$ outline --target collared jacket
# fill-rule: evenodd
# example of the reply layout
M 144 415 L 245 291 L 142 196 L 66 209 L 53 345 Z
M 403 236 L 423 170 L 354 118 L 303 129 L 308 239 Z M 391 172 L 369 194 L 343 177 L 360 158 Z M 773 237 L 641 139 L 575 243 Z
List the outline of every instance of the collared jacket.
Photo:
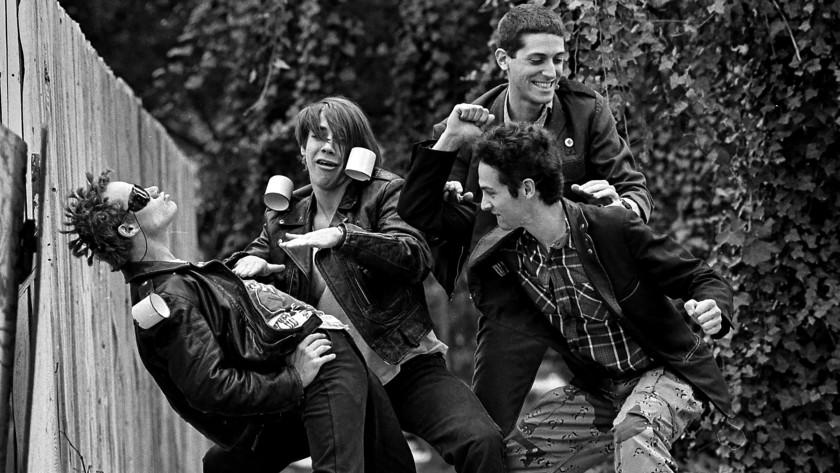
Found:
M 544 126 L 555 139 L 562 160 L 565 186 L 564 195 L 572 199 L 579 197 L 570 191 L 572 185 L 602 179 L 613 185 L 620 196 L 634 201 L 639 207 L 644 222 L 649 219 L 653 208 L 653 204 L 644 175 L 640 172 L 627 144 L 619 135 L 606 99 L 590 88 L 576 81 L 561 79 L 557 87 L 548 119 Z M 489 213 L 479 212 L 473 228 L 465 233 L 454 235 L 450 228 L 426 217 L 414 204 L 425 197 L 405 192 L 399 211 L 407 222 L 426 232 L 436 253 L 435 275 L 444 286 L 451 291 L 466 255 L 480 237 L 495 226 L 495 219 Z M 467 147 L 459 152 L 447 180 L 462 182 L 465 192 L 473 192 L 475 202 L 480 202 L 481 198 L 477 172 L 478 162 Z M 504 83 L 493 88 L 479 97 L 473 103 L 488 108 L 495 117 L 493 125 L 504 124 L 504 110 L 508 85 Z M 438 138 L 446 127 L 444 121 L 434 125 L 434 139 Z M 430 188 L 427 192 L 441 192 Z
M 564 200 L 563 205 L 570 224 L 570 236 L 591 284 L 628 334 L 651 356 L 686 380 L 725 414 L 732 415 L 728 389 L 710 348 L 703 340 L 698 325 L 677 308 L 671 299 L 715 300 L 722 313 L 723 327 L 714 337 L 724 336 L 731 329 L 732 289 L 720 276 L 669 237 L 656 234 L 633 213 L 619 207 L 598 207 Z M 546 333 L 543 315 L 522 288 L 518 280 L 515 242 L 519 231 L 504 231 L 497 227 L 479 241 L 468 262 L 468 280 L 473 301 L 483 316 L 508 329 L 541 339 L 561 353 L 578 380 L 585 386 L 597 385 L 604 371 L 571 353 L 560 337 Z
M 161 296 L 169 308 L 169 316 L 150 328 L 144 330 L 135 324 L 135 335 L 140 358 L 176 412 L 209 439 L 224 447 L 240 446 L 248 448 L 256 441 L 265 424 L 278 421 L 281 415 L 299 406 L 303 393 L 302 383 L 293 367 L 287 363 L 287 357 L 301 340 L 321 324 L 320 318 L 314 315 L 296 329 L 276 330 L 263 323 L 266 317 L 252 302 L 242 281 L 218 260 L 199 265 L 187 263 L 150 261 L 127 264 L 123 271 L 126 282 L 130 284 L 132 301 L 136 303 L 151 293 Z
M 731 327 L 732 293 L 730 286 L 706 265 L 669 238 L 656 234 L 633 213 L 621 207 L 598 207 L 564 200 L 564 207 L 569 220 L 572 241 L 579 252 L 587 276 L 622 326 L 650 355 L 672 369 L 693 385 L 725 413 L 731 413 L 728 390 L 709 348 L 696 331 L 699 327 L 684 317 L 668 298 L 714 299 L 721 309 L 724 322 L 716 337 L 724 336 Z M 599 383 L 592 377 L 604 374 L 575 358 L 558 336 L 552 336 L 552 329 L 517 281 L 515 255 L 511 250 L 514 238 L 511 233 L 496 228 L 480 240 L 470 257 L 467 276 L 473 301 L 483 316 L 508 329 L 540 340 L 563 354 L 578 379 L 591 386 Z M 441 189 L 457 153 L 437 151 L 421 144 L 415 147 L 402 200 L 410 198 L 415 212 L 428 222 L 442 227 L 454 237 L 469 231 L 473 226 L 478 210 L 474 203 L 456 203 L 444 201 L 439 191 L 426 195 L 425 189 Z M 513 406 L 514 417 L 521 406 Z
M 377 167 L 368 182 L 353 181 L 349 184 L 330 225 L 343 227 L 345 234 L 344 242 L 337 247 L 316 251 L 314 262 L 344 312 L 371 348 L 388 364 L 398 364 L 432 328 L 422 282 L 430 270 L 431 254 L 422 233 L 404 222 L 397 213 L 397 204 L 404 181 L 399 176 Z M 307 186 L 294 192 L 288 210 L 282 211 L 266 210 L 261 234 L 241 252 L 232 255 L 229 261 L 233 263 L 246 254 L 257 256 L 272 263 L 285 265 L 285 270 L 272 276 L 272 283 L 284 292 L 313 305 L 317 303 L 316 295 L 311 294 L 311 254 L 309 249 L 279 247 L 279 241 L 284 240 L 287 232 L 300 234 L 312 231 L 312 218 L 315 212 L 311 187 Z

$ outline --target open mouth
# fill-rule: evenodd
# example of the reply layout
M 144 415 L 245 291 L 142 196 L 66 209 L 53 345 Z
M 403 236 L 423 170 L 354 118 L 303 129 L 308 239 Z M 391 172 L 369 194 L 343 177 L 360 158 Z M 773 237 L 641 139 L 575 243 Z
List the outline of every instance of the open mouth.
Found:
M 328 160 L 319 158 L 314 161 L 316 165 L 328 169 L 334 169 L 338 167 L 338 163 Z

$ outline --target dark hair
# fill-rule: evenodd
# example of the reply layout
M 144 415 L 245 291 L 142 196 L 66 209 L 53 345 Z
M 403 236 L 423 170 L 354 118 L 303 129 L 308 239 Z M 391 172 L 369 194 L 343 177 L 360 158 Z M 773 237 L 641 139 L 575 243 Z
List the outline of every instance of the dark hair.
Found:
M 132 246 L 131 240 L 118 234 L 118 227 L 125 219 L 129 212 L 117 203 L 111 202 L 103 195 L 110 181 L 111 170 L 105 170 L 96 179 L 90 172 L 86 173 L 88 184 L 75 190 L 68 198 L 64 215 L 67 220 L 63 223 L 67 228 L 59 232 L 66 234 L 72 234 L 77 237 L 68 242 L 73 257 L 87 258 L 88 265 L 92 265 L 94 256 L 110 264 L 112 270 L 117 271 L 127 262 Z
M 545 7 L 531 4 L 525 4 L 512 7 L 500 20 L 496 28 L 495 37 L 499 48 L 504 49 L 509 57 L 515 57 L 517 51 L 524 46 L 522 37 L 527 34 L 534 34 L 543 33 L 556 35 L 564 39 L 565 29 L 560 14 L 553 10 Z
M 494 168 L 499 174 L 500 182 L 508 187 L 510 194 L 516 197 L 522 181 L 527 178 L 532 179 L 541 200 L 550 205 L 560 200 L 563 192 L 562 160 L 556 155 L 557 149 L 550 134 L 541 126 L 517 122 L 492 128 L 479 137 L 473 144 L 472 151 L 482 162 Z
M 325 141 L 326 137 L 321 135 L 320 124 L 320 117 L 322 113 L 333 134 L 333 139 L 337 141 L 342 150 L 344 160 L 346 161 L 352 147 L 363 147 L 375 152 L 377 166 L 381 165 L 381 154 L 379 145 L 371 128 L 368 118 L 356 103 L 344 97 L 335 96 L 324 98 L 304 108 L 298 113 L 295 131 L 295 135 L 299 146 L 304 147 L 310 133 Z

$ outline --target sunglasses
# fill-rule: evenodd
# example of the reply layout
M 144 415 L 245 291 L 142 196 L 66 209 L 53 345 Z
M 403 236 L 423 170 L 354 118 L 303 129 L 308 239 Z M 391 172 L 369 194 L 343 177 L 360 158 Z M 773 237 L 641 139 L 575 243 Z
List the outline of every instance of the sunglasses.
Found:
M 148 204 L 151 199 L 150 193 L 143 188 L 135 184 L 130 193 L 128 199 L 128 210 L 132 212 L 137 212 L 143 209 Z

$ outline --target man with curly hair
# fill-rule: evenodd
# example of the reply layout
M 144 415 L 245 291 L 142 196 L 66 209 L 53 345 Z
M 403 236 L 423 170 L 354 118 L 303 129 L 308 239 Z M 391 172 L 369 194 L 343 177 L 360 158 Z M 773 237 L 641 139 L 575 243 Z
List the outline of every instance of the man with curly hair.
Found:
M 93 263 L 94 256 L 122 272 L 131 289 L 133 304 L 152 296 L 164 302 L 165 307 L 156 306 L 160 316 L 155 323 L 134 324 L 140 358 L 176 412 L 219 447 L 210 450 L 204 459 L 204 472 L 278 472 L 292 462 L 310 455 L 316 472 L 414 471 L 413 459 L 382 387 L 367 369 L 341 321 L 289 296 L 273 287 L 239 279 L 220 261 L 194 264 L 178 259 L 168 246 L 166 232 L 177 213 L 177 205 L 160 189 L 111 180 L 108 170 L 96 178 L 88 174 L 88 184 L 70 195 L 65 211 L 72 254 Z
M 409 177 L 430 189 L 441 189 L 459 148 L 469 141 L 479 162 L 477 172 L 482 194 L 480 209 L 496 218 L 496 226 L 478 242 L 468 260 L 467 273 L 471 297 L 479 312 L 474 390 L 506 435 L 508 471 L 581 473 L 612 458 L 617 472 L 671 472 L 677 469 L 670 446 L 703 411 L 706 403 L 731 416 L 732 412 L 728 388 L 704 335 L 719 338 L 731 329 L 732 289 L 718 274 L 670 238 L 656 234 L 634 213 L 617 206 L 597 206 L 573 202 L 563 195 L 564 166 L 555 158 L 558 150 L 550 134 L 540 126 L 520 123 L 501 125 L 483 133 L 479 126 L 489 121 L 489 112 L 479 105 L 457 105 L 448 118 L 446 131 L 433 146 L 417 146 Z M 569 383 L 543 395 L 517 423 L 517 417 L 548 347 L 558 352 L 571 372 Z M 467 231 L 474 225 L 477 209 L 472 202 L 447 202 L 436 192 L 425 205 L 452 231 Z M 684 300 L 684 305 L 678 308 L 670 298 Z

